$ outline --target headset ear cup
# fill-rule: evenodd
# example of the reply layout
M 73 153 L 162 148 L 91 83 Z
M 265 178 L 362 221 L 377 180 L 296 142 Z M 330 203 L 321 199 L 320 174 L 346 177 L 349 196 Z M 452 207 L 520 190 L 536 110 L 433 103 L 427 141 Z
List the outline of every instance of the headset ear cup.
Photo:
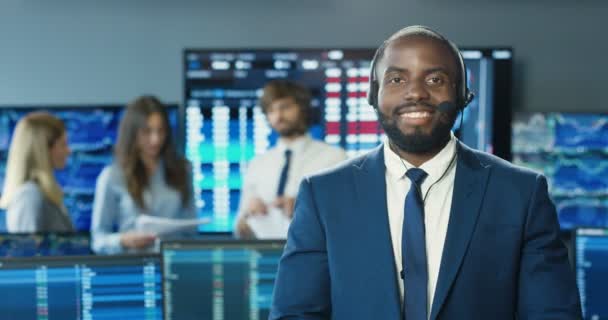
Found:
M 369 105 L 370 105 L 375 108 L 377 107 L 378 87 L 378 82 L 374 80 L 371 80 L 370 83 L 368 94 L 367 96 Z

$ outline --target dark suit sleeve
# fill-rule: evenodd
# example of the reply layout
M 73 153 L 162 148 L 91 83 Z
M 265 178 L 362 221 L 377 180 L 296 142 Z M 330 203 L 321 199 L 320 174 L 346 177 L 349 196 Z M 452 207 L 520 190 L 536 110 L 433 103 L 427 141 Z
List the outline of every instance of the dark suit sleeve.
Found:
M 521 262 L 519 281 L 519 300 L 518 309 L 519 319 L 581 319 L 580 302 L 574 274 L 568 263 L 567 251 L 559 237 L 559 227 L 556 210 L 548 195 L 546 179 L 540 175 L 536 178 L 536 186 L 529 205 L 527 214 Z
M 280 262 L 274 290 L 272 309 L 269 319 L 330 319 L 330 284 L 325 235 L 315 202 L 312 186 L 310 180 L 306 179 L 301 184 L 295 205 L 294 218 L 289 229 L 287 242 Z

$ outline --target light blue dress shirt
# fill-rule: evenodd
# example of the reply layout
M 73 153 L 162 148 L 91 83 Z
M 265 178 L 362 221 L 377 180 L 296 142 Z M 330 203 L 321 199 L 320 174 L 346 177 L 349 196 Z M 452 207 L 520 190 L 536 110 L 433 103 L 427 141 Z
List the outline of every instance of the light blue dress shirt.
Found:
M 149 186 L 143 192 L 145 209 L 138 207 L 127 190 L 123 173 L 118 164 L 113 164 L 104 168 L 97 180 L 93 207 L 91 231 L 93 249 L 96 253 L 107 254 L 113 254 L 133 251 L 123 248 L 120 242 L 120 234 L 135 229 L 137 216 L 144 214 L 157 217 L 180 219 L 191 219 L 196 218 L 197 212 L 195 205 L 191 178 L 187 179 L 190 190 L 189 203 L 183 204 L 181 194 L 166 183 L 164 175 L 164 165 L 160 162 L 149 182 Z M 197 232 L 193 228 L 192 233 Z

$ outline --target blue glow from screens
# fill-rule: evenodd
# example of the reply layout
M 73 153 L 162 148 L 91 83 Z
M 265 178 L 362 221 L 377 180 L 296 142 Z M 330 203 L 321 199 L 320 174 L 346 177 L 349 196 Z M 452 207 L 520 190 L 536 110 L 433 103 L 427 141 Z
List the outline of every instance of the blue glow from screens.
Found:
M 123 113 L 123 106 L 77 106 L 73 107 L 33 108 L 18 107 L 14 108 L 0 107 L 0 186 L 3 186 L 9 147 L 13 132 L 18 120 L 28 113 L 35 111 L 48 111 L 64 121 L 67 129 L 68 140 L 72 153 L 67 162 L 66 168 L 56 171 L 56 177 L 64 192 L 64 202 L 68 211 L 77 230 L 82 231 L 88 231 L 90 226 L 93 199 L 96 180 L 103 167 L 111 163 L 114 144 L 118 133 L 118 126 Z M 177 133 L 178 121 L 177 106 L 173 105 L 168 107 L 169 120 L 175 137 L 179 137 Z M 4 221 L 4 212 L 0 212 L 0 220 Z M 0 230 L 6 230 L 4 226 Z
M 65 257 L 67 258 L 12 260 L 4 259 L 0 265 L 0 294 L 4 297 L 0 301 L 0 308 L 5 315 L 11 315 L 13 319 L 28 320 L 51 319 L 135 319 L 158 320 L 162 319 L 163 304 L 160 259 L 156 257 L 143 258 L 139 257 Z
M 270 50 L 231 50 L 187 50 L 184 55 L 185 97 L 186 156 L 193 164 L 194 187 L 200 216 L 212 218 L 212 222 L 201 227 L 202 232 L 231 232 L 236 219 L 242 182 L 241 177 L 251 159 L 274 145 L 278 136 L 269 126 L 257 102 L 263 86 L 269 81 L 276 78 L 286 78 L 298 81 L 312 91 L 316 122 L 310 131 L 313 138 L 344 148 L 350 158 L 367 152 L 382 142 L 383 134 L 373 109 L 367 102 L 370 61 L 375 50 L 365 49 L 317 50 L 313 49 L 289 50 Z M 476 95 L 476 99 L 465 109 L 462 129 L 458 120 L 455 128 L 460 139 L 469 146 L 490 152 L 494 151 L 492 128 L 494 113 L 493 107 L 496 73 L 492 52 L 482 51 L 469 51 L 466 61 L 469 87 Z M 248 68 L 242 68 L 244 60 Z M 229 67 L 220 70 L 216 66 Z
M 84 255 L 91 254 L 90 245 L 90 240 L 89 233 L 53 233 L 37 234 L 15 233 L 6 233 L 0 234 L 0 257 L 19 257 L 42 256 Z
M 606 296 L 608 285 L 608 279 L 605 274 L 608 274 L 608 229 L 579 229 L 575 238 L 576 268 L 577 285 L 579 289 L 584 319 L 603 319 L 608 317 L 608 304 L 606 304 Z
M 551 196 L 557 208 L 560 224 L 563 229 L 571 229 L 577 227 L 608 227 L 608 114 L 539 113 L 523 113 L 516 115 L 513 125 L 513 162 L 542 172 L 548 179 Z
M 251 243 L 216 244 L 170 244 L 163 248 L 165 300 L 166 320 L 191 319 L 268 319 L 272 298 L 274 283 L 283 246 L 282 242 L 268 242 L 255 244 Z

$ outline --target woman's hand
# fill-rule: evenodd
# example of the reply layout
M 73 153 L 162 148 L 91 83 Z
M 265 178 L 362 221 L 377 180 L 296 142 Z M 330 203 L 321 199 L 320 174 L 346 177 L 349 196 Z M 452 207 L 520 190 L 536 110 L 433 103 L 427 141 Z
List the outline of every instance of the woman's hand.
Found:
M 148 233 L 136 231 L 127 231 L 129 232 L 122 233 L 120 237 L 120 242 L 123 247 L 133 249 L 142 249 L 150 247 L 156 239 L 156 235 Z

